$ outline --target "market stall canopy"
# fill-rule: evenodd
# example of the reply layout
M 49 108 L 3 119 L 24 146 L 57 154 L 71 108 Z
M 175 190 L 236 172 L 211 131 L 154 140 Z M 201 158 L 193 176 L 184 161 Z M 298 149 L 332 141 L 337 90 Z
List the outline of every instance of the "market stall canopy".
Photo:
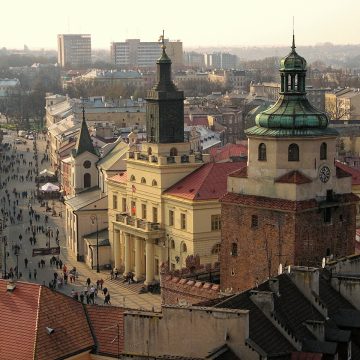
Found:
M 59 191 L 60 187 L 56 185 L 51 183 L 47 183 L 39 188 L 41 189 L 39 190 L 46 192 L 48 192 Z

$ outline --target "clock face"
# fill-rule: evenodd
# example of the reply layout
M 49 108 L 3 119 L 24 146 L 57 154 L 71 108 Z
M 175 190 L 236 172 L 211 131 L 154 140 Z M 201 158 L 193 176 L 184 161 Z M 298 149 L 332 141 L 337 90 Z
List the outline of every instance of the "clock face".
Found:
M 329 167 L 325 165 L 319 169 L 319 179 L 324 183 L 329 182 L 327 181 L 331 178 L 330 177 L 331 172 Z

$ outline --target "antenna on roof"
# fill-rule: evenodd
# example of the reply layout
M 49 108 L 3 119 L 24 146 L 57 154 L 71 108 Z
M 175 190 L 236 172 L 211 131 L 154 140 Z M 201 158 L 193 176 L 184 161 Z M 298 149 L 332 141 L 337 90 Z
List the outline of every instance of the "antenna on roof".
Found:
M 283 268 L 281 262 L 279 265 L 278 271 L 278 275 L 281 275 L 283 271 Z
M 326 263 L 326 259 L 325 256 L 322 260 L 322 268 L 325 268 Z

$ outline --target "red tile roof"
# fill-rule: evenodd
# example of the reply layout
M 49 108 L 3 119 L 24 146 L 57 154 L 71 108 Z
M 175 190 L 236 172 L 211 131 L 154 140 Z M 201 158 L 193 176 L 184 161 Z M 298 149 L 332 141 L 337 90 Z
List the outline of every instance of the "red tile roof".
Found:
M 82 304 L 60 293 L 54 292 L 46 287 L 31 283 L 17 281 L 15 291 L 7 292 L 7 280 L 0 280 L 0 325 L 0 359 L 11 359 L 24 360 L 34 359 L 43 360 L 61 358 L 93 348 L 94 342 Z M 48 334 L 46 326 L 55 330 L 52 334 Z
M 294 201 L 282 199 L 265 197 L 261 196 L 249 195 L 238 194 L 227 192 L 220 200 L 221 202 L 228 203 L 238 204 L 251 207 L 256 207 L 279 210 L 282 211 L 300 211 L 315 208 L 319 206 L 318 202 L 314 199 L 299 201 Z M 358 202 L 359 198 L 355 195 L 351 193 L 336 196 L 338 203 L 347 203 Z
M 360 185 L 360 170 L 351 167 L 338 161 L 335 162 L 336 168 L 336 174 L 338 178 L 348 177 L 352 176 L 352 185 Z
M 184 118 L 184 122 L 189 126 L 209 126 L 208 119 L 209 118 L 205 115 L 200 116 L 196 115 L 192 115 L 192 120 L 191 120 L 189 115 L 185 115 Z
M 87 305 L 86 308 L 92 327 L 97 344 L 97 353 L 118 356 L 118 350 L 120 355 L 124 350 L 124 327 L 123 316 L 124 310 L 118 307 L 106 306 Z
M 127 173 L 125 170 L 124 172 L 120 172 L 120 173 L 113 176 L 108 179 L 109 180 L 120 183 L 126 183 L 127 181 Z
M 203 200 L 218 199 L 224 195 L 227 190 L 227 175 L 247 165 L 245 162 L 236 162 L 234 163 L 211 163 L 205 164 L 193 172 L 165 191 L 164 195 L 170 195 L 191 200 Z
M 301 184 L 310 183 L 313 181 L 305 175 L 300 172 L 301 171 L 293 170 L 295 171 L 291 171 L 279 177 L 275 180 L 275 182 L 280 183 L 291 183 L 300 185 Z
M 9 359 L 28 360 L 34 358 L 35 341 L 37 321 L 37 316 L 40 287 L 34 284 L 26 284 L 26 286 L 19 282 L 14 292 L 7 292 L 6 286 L 7 282 L 4 280 L 0 280 L 0 344 L 0 359 Z
M 248 153 L 248 149 L 246 145 L 240 144 L 233 144 L 229 143 L 224 146 L 225 147 L 219 148 L 214 148 L 210 150 L 211 159 L 216 162 L 224 161 L 225 160 L 229 160 L 233 157 L 246 157 Z

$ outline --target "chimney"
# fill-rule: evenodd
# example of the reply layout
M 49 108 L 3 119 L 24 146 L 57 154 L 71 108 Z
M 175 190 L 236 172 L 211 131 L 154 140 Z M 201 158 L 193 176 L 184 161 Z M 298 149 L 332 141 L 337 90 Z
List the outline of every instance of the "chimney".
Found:
M 272 278 L 270 279 L 269 280 L 269 284 L 270 290 L 278 296 L 280 296 L 279 289 L 279 282 L 278 278 Z
M 7 284 L 7 291 L 9 292 L 13 292 L 15 290 L 16 286 L 16 284 L 13 279 L 9 279 L 8 283 Z
M 274 309 L 274 302 L 273 293 L 269 291 L 263 291 L 251 290 L 250 293 L 250 298 L 265 314 L 269 316 L 273 313 Z

